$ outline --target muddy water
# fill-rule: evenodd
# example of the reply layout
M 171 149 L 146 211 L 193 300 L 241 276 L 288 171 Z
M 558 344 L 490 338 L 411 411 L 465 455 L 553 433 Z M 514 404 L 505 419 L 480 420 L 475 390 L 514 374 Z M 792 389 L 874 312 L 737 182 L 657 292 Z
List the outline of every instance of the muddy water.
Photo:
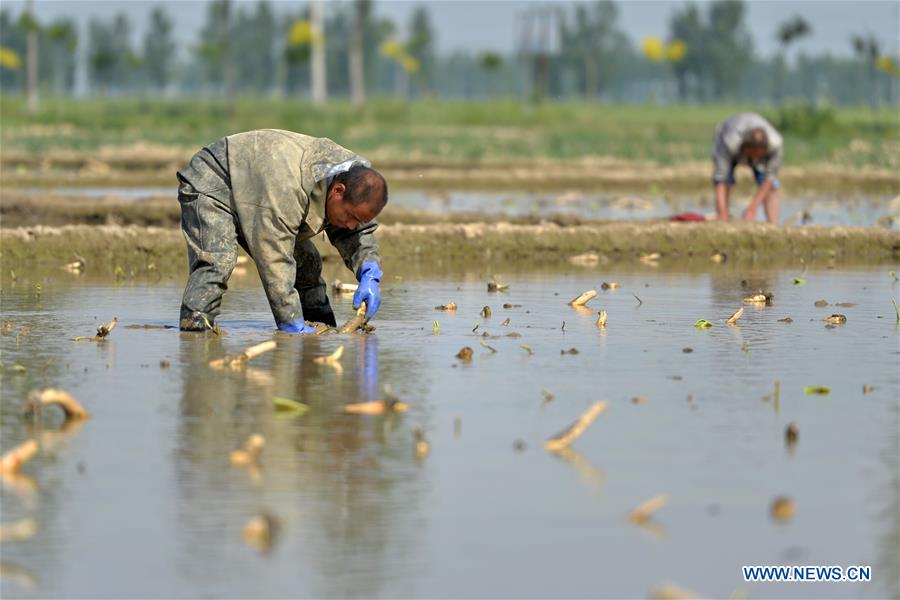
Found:
M 511 217 L 530 215 L 573 215 L 584 219 L 637 220 L 666 218 L 680 212 L 694 212 L 700 214 L 713 214 L 715 210 L 712 192 L 685 196 L 671 196 L 658 193 L 629 195 L 573 191 L 551 193 L 506 191 L 502 192 L 459 190 L 443 191 L 399 189 L 391 192 L 391 206 L 442 213 L 480 212 Z M 781 198 L 781 219 L 792 224 L 800 224 L 869 226 L 883 223 L 888 219 L 894 228 L 900 227 L 900 205 L 889 196 L 831 197 L 822 195 L 798 196 L 787 191 Z M 76 197 L 105 197 L 132 200 L 174 195 L 174 188 L 159 187 L 109 188 L 82 187 L 78 188 L 54 188 L 53 193 Z M 749 201 L 752 188 L 742 187 L 733 193 L 732 212 L 736 218 Z M 50 190 L 44 188 L 27 188 L 31 193 L 42 194 Z M 764 220 L 764 213 L 761 208 L 757 218 Z
M 627 272 L 507 273 L 508 293 L 488 294 L 481 273 L 461 271 L 388 280 L 374 335 L 324 338 L 277 336 L 277 349 L 233 373 L 210 371 L 207 361 L 271 337 L 271 316 L 254 276 L 235 277 L 225 301 L 220 338 L 162 329 L 128 329 L 128 324 L 175 325 L 181 290 L 177 282 L 121 286 L 60 276 L 20 275 L 15 287 L 3 282 L 3 318 L 32 331 L 8 330 L 2 334 L 2 450 L 38 434 L 45 449 L 3 486 L 3 523 L 31 515 L 38 523 L 34 538 L 3 546 L 3 597 L 334 597 L 373 596 L 640 597 L 665 580 L 709 596 L 880 597 L 898 595 L 898 339 L 891 298 L 899 293 L 884 270 L 808 271 L 803 286 L 791 285 L 798 272 L 661 272 L 648 269 Z M 872 565 L 873 584 L 747 584 L 739 569 L 748 564 Z M 47 386 L 67 389 L 93 413 L 84 426 L 62 432 L 50 416 L 42 431 L 29 430 L 18 415 L 27 390 Z M 599 398 L 610 406 L 565 455 L 550 455 L 541 444 Z M 380 398 L 384 383 L 412 407 L 408 413 L 390 418 L 341 414 L 343 403 Z M 271 550 L 262 555 L 240 540 L 245 521 L 266 510 L 281 524 Z M 259 472 L 228 465 L 228 454 L 254 431 L 267 437 Z M 777 294 L 774 307 L 748 307 L 736 328 L 723 323 L 749 293 L 740 286 L 744 278 Z M 609 313 L 607 330 L 597 330 L 594 311 L 579 312 L 565 304 L 579 293 L 613 279 L 623 287 L 601 293 L 588 306 Z M 667 493 L 671 501 L 643 528 L 625 521 L 628 510 L 658 493 Z M 103 344 L 69 341 L 115 315 L 120 325 Z M 797 515 L 785 524 L 769 517 L 769 503 L 782 494 L 794 499 Z M 311 406 L 305 416 L 281 416 L 272 411 L 273 396 L 291 397 Z M 419 426 L 431 444 L 431 453 L 421 461 L 414 454 L 413 431 Z M 345 347 L 341 372 L 311 359 Z M 799 444 L 787 450 L 783 430 L 791 420 L 799 424 Z M 821 319 L 835 311 L 848 315 L 847 324 L 827 329 Z M 803 395 L 806 385 L 830 386 L 829 396 Z M 470 364 L 453 357 L 466 344 L 476 351 Z M 350 313 L 349 297 L 334 301 L 340 319 Z M 460 306 L 455 314 L 435 311 L 434 305 L 452 301 Z M 814 307 L 819 300 L 857 303 L 852 307 Z M 710 330 L 695 329 L 699 317 L 715 322 Z M 489 320 L 479 316 L 484 304 L 493 308 Z M 775 380 L 780 382 L 780 398 L 771 398 Z

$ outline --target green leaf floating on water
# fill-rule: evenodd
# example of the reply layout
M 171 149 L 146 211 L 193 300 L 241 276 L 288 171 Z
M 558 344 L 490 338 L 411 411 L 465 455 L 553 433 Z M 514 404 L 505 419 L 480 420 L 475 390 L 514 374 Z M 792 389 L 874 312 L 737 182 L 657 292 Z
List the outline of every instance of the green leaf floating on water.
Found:
M 275 396 L 272 399 L 273 404 L 277 412 L 290 413 L 297 416 L 305 414 L 309 409 L 308 405 L 288 398 Z
M 801 278 L 794 278 L 791 282 L 795 285 L 804 285 L 806 284 L 806 280 Z
M 804 393 L 809 394 L 826 395 L 831 392 L 831 388 L 824 386 L 804 386 Z
M 694 326 L 697 328 L 709 328 L 713 326 L 713 323 L 705 319 L 701 319 L 697 320 Z

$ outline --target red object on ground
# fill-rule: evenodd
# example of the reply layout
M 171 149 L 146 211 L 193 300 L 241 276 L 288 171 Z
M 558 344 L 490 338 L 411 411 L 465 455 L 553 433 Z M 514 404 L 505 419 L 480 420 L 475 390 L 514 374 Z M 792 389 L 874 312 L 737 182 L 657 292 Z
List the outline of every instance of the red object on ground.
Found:
M 676 214 L 669 219 L 675 222 L 701 222 L 706 221 L 704 216 L 696 213 L 690 212 Z

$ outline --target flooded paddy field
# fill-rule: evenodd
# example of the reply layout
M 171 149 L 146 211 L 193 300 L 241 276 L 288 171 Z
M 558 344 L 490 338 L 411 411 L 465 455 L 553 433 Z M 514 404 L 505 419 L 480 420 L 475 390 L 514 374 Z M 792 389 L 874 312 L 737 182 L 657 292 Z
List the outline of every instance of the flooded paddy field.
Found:
M 485 269 L 424 266 L 388 260 L 382 305 L 372 335 L 276 336 L 265 298 L 253 271 L 233 277 L 220 320 L 222 336 L 174 331 L 182 288 L 178 276 L 115 282 L 107 275 L 21 270 L 14 284 L 4 273 L 2 296 L 2 451 L 33 437 L 41 449 L 17 474 L 3 477 L 3 523 L 32 518 L 35 532 L 3 547 L 3 597 L 271 596 L 644 597 L 667 581 L 709 597 L 897 597 L 900 430 L 896 282 L 885 267 L 749 269 L 729 262 L 696 270 L 645 267 L 505 269 L 497 278 L 510 288 L 489 294 Z M 741 565 L 872 565 L 872 583 L 745 584 Z M 48 409 L 39 425 L 21 417 L 29 391 L 49 387 L 66 390 L 92 413 L 89 419 L 63 426 L 61 414 Z M 567 449 L 549 452 L 543 444 L 600 399 L 607 408 Z M 273 338 L 277 347 L 238 369 L 213 370 L 208 362 Z M 344 405 L 385 399 L 389 393 L 410 406 L 407 412 L 384 415 L 346 414 Z M 228 456 L 256 432 L 266 443 L 256 463 L 233 467 Z M 660 494 L 668 499 L 650 518 L 633 524 L 629 511 Z M 119 324 L 103 342 L 71 341 L 116 316 Z M 270 536 L 241 535 L 250 519 L 262 514 Z M 771 306 L 742 304 L 760 289 L 775 294 Z M 350 296 L 333 298 L 339 322 L 352 313 Z M 599 292 L 582 310 L 566 303 L 590 288 Z M 273 397 L 302 402 L 303 410 L 276 411 Z M 337 365 L 313 362 L 342 346 L 346 350 Z M 349 275 L 329 264 L 325 280 Z M 838 312 L 847 322 L 832 326 L 823 320 Z M 455 357 L 465 345 L 474 351 L 468 362 Z M 725 322 L 742 305 L 745 311 L 733 326 Z M 595 325 L 601 309 L 608 315 L 605 329 Z M 452 301 L 455 312 L 434 309 Z M 418 429 L 429 447 L 415 444 Z
M 667 219 L 675 214 L 687 212 L 714 215 L 715 209 L 712 190 L 672 194 L 656 191 L 641 193 L 618 193 L 591 191 L 604 188 L 567 189 L 563 185 L 555 190 L 510 191 L 427 188 L 394 188 L 383 222 L 415 222 L 540 219 L 593 221 Z M 9 226 L 23 224 L 102 223 L 105 215 L 110 222 L 147 224 L 178 223 L 179 214 L 174 185 L 167 187 L 61 187 L 53 188 L 25 187 L 4 190 L 4 216 Z M 819 190 L 814 192 L 781 194 L 781 219 L 788 225 L 816 225 L 879 226 L 900 229 L 900 195 L 885 193 L 842 193 Z M 754 190 L 741 185 L 734 194 L 732 212 L 738 216 Z M 764 220 L 764 212 L 759 210 L 759 219 Z

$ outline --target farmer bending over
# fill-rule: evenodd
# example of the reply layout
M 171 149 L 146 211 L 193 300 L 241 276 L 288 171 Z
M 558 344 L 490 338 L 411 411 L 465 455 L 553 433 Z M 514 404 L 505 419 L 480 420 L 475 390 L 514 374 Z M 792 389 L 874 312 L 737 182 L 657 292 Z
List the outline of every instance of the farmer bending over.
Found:
M 373 235 L 378 223 L 373 221 L 387 203 L 388 191 L 384 178 L 366 160 L 329 140 L 281 130 L 258 130 L 228 136 L 200 150 L 185 169 L 177 172 L 183 231 L 187 244 L 190 273 L 180 309 L 181 330 L 204 330 L 213 324 L 237 258 L 238 244 L 255 260 L 278 330 L 295 333 L 315 332 L 304 320 L 336 324 L 321 274 L 322 260 L 310 238 L 324 231 L 358 281 L 359 287 L 353 298 L 354 309 L 365 300 L 369 317 L 379 309 L 381 270 L 377 244 Z
M 783 159 L 783 141 L 781 136 L 767 120 L 755 113 L 742 113 L 733 116 L 719 124 L 716 129 L 712 156 L 714 163 L 714 180 L 718 220 L 729 220 L 729 195 L 731 186 L 735 184 L 734 169 L 739 164 L 747 164 L 753 171 L 758 188 L 752 200 L 742 215 L 744 220 L 755 221 L 760 203 L 764 206 L 767 219 L 770 223 L 779 223 L 779 203 L 778 192 L 780 185 L 777 175 Z

